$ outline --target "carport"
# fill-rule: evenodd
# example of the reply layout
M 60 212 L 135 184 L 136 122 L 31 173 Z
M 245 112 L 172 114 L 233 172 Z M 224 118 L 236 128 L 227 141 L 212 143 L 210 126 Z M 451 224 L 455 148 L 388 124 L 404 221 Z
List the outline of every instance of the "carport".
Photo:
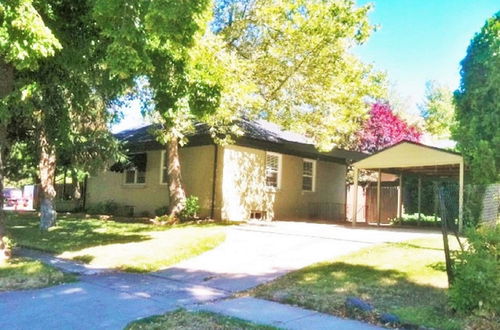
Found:
M 402 141 L 392 146 L 377 152 L 360 161 L 353 163 L 354 175 L 354 186 L 352 224 L 355 227 L 357 220 L 358 179 L 360 170 L 374 171 L 378 173 L 377 178 L 377 199 L 376 212 L 378 219 L 378 224 L 380 225 L 381 204 L 380 202 L 381 180 L 381 173 L 388 173 L 399 175 L 398 201 L 397 216 L 402 217 L 403 190 L 402 183 L 403 175 L 413 175 L 418 177 L 418 212 L 420 216 L 421 202 L 421 181 L 423 177 L 435 180 L 459 180 L 459 194 L 458 203 L 459 210 L 458 223 L 459 231 L 462 231 L 463 221 L 463 201 L 464 179 L 464 165 L 463 158 L 460 154 L 441 149 L 407 141 Z

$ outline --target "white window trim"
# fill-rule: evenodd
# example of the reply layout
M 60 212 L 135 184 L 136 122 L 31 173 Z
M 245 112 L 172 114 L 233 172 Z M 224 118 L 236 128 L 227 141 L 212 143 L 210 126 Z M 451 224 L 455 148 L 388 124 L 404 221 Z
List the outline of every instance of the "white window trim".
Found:
M 138 170 L 136 169 L 134 169 L 134 183 L 127 183 L 126 180 L 127 172 L 130 170 L 124 170 L 123 174 L 123 184 L 127 186 L 142 186 L 146 185 L 146 170 L 145 173 L 145 182 L 143 183 L 137 183 Z M 130 155 L 137 154 L 148 153 L 144 152 L 132 152 L 134 153 L 130 153 Z
M 304 178 L 303 166 L 302 168 L 301 179 L 302 177 L 301 184 L 301 188 L 303 192 L 315 192 L 316 188 L 316 167 L 317 161 L 312 159 L 305 159 L 304 157 L 303 162 L 303 163 L 308 162 L 312 163 L 312 189 L 310 190 L 304 190 L 303 187 L 303 176 Z
M 277 187 L 267 186 L 267 184 L 266 183 L 266 188 L 271 191 L 276 191 L 281 189 L 281 185 L 282 167 L 282 154 L 271 152 L 266 152 L 264 168 L 264 180 L 266 180 L 267 173 L 267 155 L 277 156 L 278 158 L 278 168 L 277 183 Z
M 159 165 L 160 170 L 159 181 L 160 185 L 168 185 L 168 182 L 163 182 L 163 170 L 168 167 L 164 167 L 163 165 L 165 160 L 166 155 L 166 151 L 164 150 L 162 150 L 161 154 L 160 167 Z

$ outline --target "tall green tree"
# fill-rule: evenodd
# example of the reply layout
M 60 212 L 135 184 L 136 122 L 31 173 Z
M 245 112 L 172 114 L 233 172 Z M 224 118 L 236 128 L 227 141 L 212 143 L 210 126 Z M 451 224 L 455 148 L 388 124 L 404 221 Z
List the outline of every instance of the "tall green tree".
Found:
M 489 18 L 479 33 L 474 36 L 467 50 L 467 54 L 461 62 L 461 81 L 459 89 L 455 91 L 456 113 L 457 124 L 453 132 L 453 137 L 457 142 L 457 146 L 464 155 L 471 169 L 472 181 L 477 184 L 483 184 L 500 181 L 500 109 L 498 103 L 500 96 L 500 12 L 497 12 L 493 17 Z
M 45 17 L 45 23 L 59 40 L 61 48 L 54 56 L 41 62 L 37 70 L 26 74 L 25 79 L 36 83 L 28 99 L 32 130 L 35 135 L 36 147 L 38 151 L 38 160 L 39 176 L 42 194 L 40 206 L 41 220 L 41 227 L 44 231 L 54 224 L 56 217 L 54 204 L 55 190 L 53 185 L 58 158 L 64 162 L 76 164 L 80 154 L 93 156 L 95 162 L 100 158 L 94 153 L 88 153 L 90 146 L 106 149 L 110 140 L 106 125 L 109 118 L 106 109 L 107 104 L 122 87 L 123 83 L 118 83 L 110 77 L 109 72 L 103 62 L 104 50 L 108 43 L 102 36 L 92 17 L 93 1 L 52 1 L 50 16 Z
M 374 28 L 369 24 L 367 14 L 371 6 L 356 7 L 353 0 L 301 0 L 297 1 L 281 0 L 263 0 L 259 1 L 241 0 L 222 0 L 217 2 L 214 29 L 246 64 L 242 69 L 241 76 L 247 77 L 257 87 L 252 96 L 260 101 L 254 103 L 255 107 L 246 107 L 240 111 L 262 117 L 292 130 L 309 136 L 320 149 L 327 150 L 335 147 L 355 145 L 355 134 L 368 114 L 369 108 L 367 101 L 385 96 L 384 75 L 374 72 L 371 67 L 360 62 L 350 51 L 354 46 L 365 43 Z
M 40 60 L 52 56 L 56 50 L 60 48 L 60 44 L 50 30 L 45 25 L 39 10 L 33 5 L 38 2 L 30 0 L 8 0 L 0 3 L 0 78 L 0 124 L 0 254 L 4 249 L 3 239 L 5 234 L 5 215 L 3 211 L 3 186 L 5 175 L 5 162 L 10 144 L 8 128 L 13 118 L 18 115 L 11 101 L 18 95 L 29 88 L 29 82 L 15 80 L 19 73 L 37 69 Z M 48 9 L 44 5 L 41 9 Z
M 17 121 L 15 126 L 24 128 L 27 133 L 23 135 L 24 141 L 28 146 L 27 150 L 35 150 L 41 188 L 40 227 L 44 231 L 54 224 L 56 217 L 54 205 L 55 191 L 53 184 L 58 158 L 68 154 L 73 156 L 65 158 L 75 161 L 84 145 L 102 147 L 102 137 L 109 134 L 106 128 L 107 115 L 106 108 L 107 103 L 124 84 L 114 82 L 102 61 L 105 46 L 108 42 L 101 35 L 90 15 L 93 1 L 13 1 L 19 4 L 17 10 L 29 3 L 32 7 L 27 7 L 30 14 L 36 13 L 36 21 L 32 18 L 23 24 L 17 18 L 16 14 L 6 23 L 5 36 L 12 38 L 6 41 L 6 50 L 17 49 L 15 44 L 30 45 L 26 51 L 12 54 L 7 51 L 5 57 L 13 63 L 24 58 L 30 59 L 27 65 L 21 60 L 22 69 L 15 73 L 15 87 L 3 104 L 6 113 L 15 113 Z M 31 27 L 36 32 L 43 31 L 49 35 L 43 41 L 50 40 L 54 43 L 53 50 L 50 57 L 43 57 L 33 63 L 30 53 L 44 47 L 28 43 L 34 32 L 17 31 L 27 26 Z
M 170 214 L 176 215 L 183 209 L 186 197 L 182 184 L 182 180 L 178 148 L 194 119 L 200 120 L 216 111 L 220 104 L 222 85 L 224 74 L 223 63 L 217 55 L 222 45 L 206 26 L 211 17 L 211 1 L 207 0 L 190 1 L 152 0 L 125 1 L 121 0 L 96 0 L 93 14 L 104 34 L 111 42 L 107 49 L 107 65 L 113 75 L 121 79 L 134 79 L 141 78 L 147 81 L 152 94 L 154 116 L 160 122 L 162 129 L 156 132 L 159 140 L 166 145 Z
M 444 138 L 450 138 L 451 134 L 450 130 L 453 125 L 455 110 L 452 91 L 448 88 L 434 81 L 428 81 L 426 84 L 426 88 L 423 103 L 419 105 L 421 114 L 424 119 L 424 127 L 425 131 L 437 137 Z

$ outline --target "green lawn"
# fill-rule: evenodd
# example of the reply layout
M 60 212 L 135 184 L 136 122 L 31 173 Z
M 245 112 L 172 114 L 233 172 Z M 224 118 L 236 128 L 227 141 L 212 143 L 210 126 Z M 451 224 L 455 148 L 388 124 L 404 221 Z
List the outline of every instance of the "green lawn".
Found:
M 114 268 L 126 271 L 139 272 L 155 271 L 183 260 L 200 254 L 215 247 L 225 239 L 224 225 L 206 224 L 200 225 L 192 224 L 164 227 L 133 223 L 121 223 L 96 219 L 82 219 L 69 216 L 60 216 L 56 226 L 49 229 L 48 233 L 41 233 L 38 228 L 39 220 L 35 215 L 28 215 L 10 214 L 7 223 L 8 233 L 18 245 L 50 252 L 62 257 L 90 264 L 97 267 L 106 268 Z
M 75 280 L 74 276 L 63 273 L 57 269 L 46 265 L 38 261 L 22 258 L 14 258 L 8 261 L 0 262 L 0 291 L 26 289 L 31 289 L 49 286 L 59 284 L 65 282 L 70 282 Z
M 218 330 L 241 329 L 270 330 L 278 328 L 267 326 L 259 325 L 238 319 L 207 312 L 190 312 L 180 309 L 173 312 L 158 316 L 151 317 L 134 322 L 128 325 L 126 329 L 134 330 L 171 329 L 196 330 L 201 329 L 216 329 Z
M 351 295 L 372 303 L 379 313 L 392 313 L 398 316 L 406 323 L 442 329 L 463 329 L 465 320 L 455 317 L 447 307 L 447 284 L 441 238 L 432 238 L 414 240 L 403 243 L 390 243 L 368 248 L 352 254 L 327 262 L 319 263 L 289 274 L 270 283 L 257 288 L 250 293 L 259 297 L 297 305 L 322 312 L 343 316 L 364 318 L 369 321 L 373 316 L 359 314 L 354 315 L 344 307 L 345 299 Z M 455 239 L 450 237 L 450 242 L 455 243 Z

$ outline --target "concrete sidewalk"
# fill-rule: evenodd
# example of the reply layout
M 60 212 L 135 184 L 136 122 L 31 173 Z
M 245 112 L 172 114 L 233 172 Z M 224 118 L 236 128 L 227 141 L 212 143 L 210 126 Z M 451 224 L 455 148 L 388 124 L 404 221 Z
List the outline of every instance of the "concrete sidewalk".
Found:
M 254 323 L 273 326 L 285 329 L 313 329 L 317 330 L 324 329 L 349 330 L 372 330 L 381 328 L 354 320 L 344 319 L 330 315 L 292 306 L 250 297 L 246 297 L 234 299 L 220 300 L 214 302 L 197 306 L 191 309 L 196 310 L 208 311 L 249 321 Z

